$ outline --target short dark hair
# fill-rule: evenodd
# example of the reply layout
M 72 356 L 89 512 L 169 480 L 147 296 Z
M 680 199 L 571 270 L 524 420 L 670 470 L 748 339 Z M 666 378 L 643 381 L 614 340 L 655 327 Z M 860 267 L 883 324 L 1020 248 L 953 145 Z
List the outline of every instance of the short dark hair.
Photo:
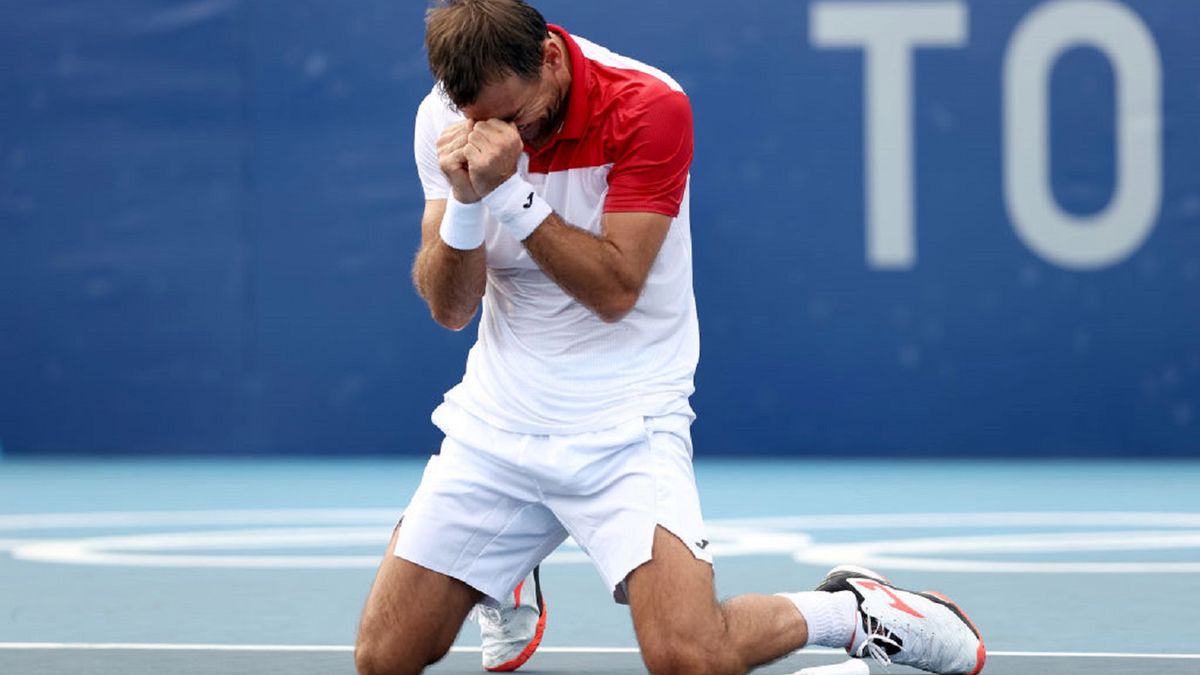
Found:
M 438 0 L 427 10 L 425 44 L 431 71 L 451 101 L 459 108 L 474 103 L 483 88 L 513 74 L 526 78 L 537 78 L 544 59 L 544 42 L 548 35 L 547 25 L 541 13 L 521 0 Z

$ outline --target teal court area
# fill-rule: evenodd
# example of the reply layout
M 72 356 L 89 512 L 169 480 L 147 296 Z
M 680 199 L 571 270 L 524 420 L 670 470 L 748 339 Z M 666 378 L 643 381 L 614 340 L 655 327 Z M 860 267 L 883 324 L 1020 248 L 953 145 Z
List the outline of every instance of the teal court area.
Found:
M 353 673 L 351 653 L 357 617 L 394 520 L 421 477 L 419 461 L 108 461 L 100 463 L 61 461 L 0 462 L 0 673 L 22 675 L 84 673 Z M 904 587 L 941 590 L 961 603 L 983 630 L 991 654 L 986 672 L 1004 675 L 1036 673 L 1200 673 L 1200 637 L 1191 629 L 1200 592 L 1200 464 L 1185 462 L 855 462 L 699 460 L 697 469 L 721 595 L 808 589 L 834 564 L 847 561 L 873 566 Z M 642 673 L 626 609 L 614 604 L 585 556 L 568 542 L 542 567 L 550 615 L 544 647 L 525 668 L 530 673 Z M 454 651 L 432 673 L 478 673 L 478 632 L 468 623 Z M 843 659 L 831 650 L 805 650 L 760 672 L 783 673 Z

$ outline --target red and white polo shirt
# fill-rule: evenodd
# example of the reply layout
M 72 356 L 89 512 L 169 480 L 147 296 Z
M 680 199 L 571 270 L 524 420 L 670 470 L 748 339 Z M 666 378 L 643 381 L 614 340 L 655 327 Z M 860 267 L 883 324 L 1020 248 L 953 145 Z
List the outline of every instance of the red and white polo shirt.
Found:
M 477 339 L 469 354 L 464 378 L 444 398 L 498 429 L 525 434 L 574 434 L 610 428 L 635 419 L 677 413 L 693 415 L 689 403 L 699 351 L 699 331 L 693 291 L 688 173 L 694 147 L 690 103 L 679 85 L 665 73 L 551 26 L 568 44 L 573 79 L 562 129 L 543 147 L 523 154 L 518 170 L 566 223 L 600 235 L 605 212 L 654 212 L 674 218 L 635 308 L 620 322 L 607 324 L 561 289 L 541 271 L 521 244 L 489 217 L 485 226 L 488 275 Z M 436 141 L 444 128 L 464 118 L 435 87 L 419 107 L 415 128 L 415 157 L 427 200 L 447 199 L 451 190 L 437 163 Z

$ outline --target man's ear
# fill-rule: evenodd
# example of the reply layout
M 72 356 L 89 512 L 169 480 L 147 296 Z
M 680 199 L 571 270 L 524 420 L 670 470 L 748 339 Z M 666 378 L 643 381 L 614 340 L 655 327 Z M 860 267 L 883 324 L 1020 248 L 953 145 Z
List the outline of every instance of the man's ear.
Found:
M 566 56 L 560 45 L 552 37 L 547 37 L 543 44 L 543 57 L 544 65 L 548 67 L 552 72 L 560 69 Z

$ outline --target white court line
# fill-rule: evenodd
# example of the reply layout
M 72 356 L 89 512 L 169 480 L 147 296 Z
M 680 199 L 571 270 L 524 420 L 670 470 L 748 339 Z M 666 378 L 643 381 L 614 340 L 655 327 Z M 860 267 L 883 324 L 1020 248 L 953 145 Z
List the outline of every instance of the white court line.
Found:
M 0 650 L 18 651 L 25 650 L 125 651 L 193 651 L 234 652 L 351 653 L 354 647 L 346 645 L 283 645 L 151 643 L 95 643 L 9 642 L 0 644 Z M 1106 652 L 1046 652 L 1024 651 L 989 651 L 988 656 L 1047 658 L 1161 659 L 1170 660 L 1200 660 L 1200 654 L 1169 654 Z M 544 646 L 539 648 L 539 653 L 582 654 L 637 654 L 639 650 L 633 647 L 562 647 Z M 844 654 L 842 649 L 805 649 L 800 653 L 817 654 Z M 457 653 L 479 653 L 480 647 L 456 646 L 450 650 Z
M 988 656 L 1025 657 L 1068 658 L 1102 658 L 1125 659 L 1163 659 L 1186 660 L 1200 660 L 1200 654 L 1163 654 L 1141 653 L 1091 652 L 1035 652 L 1013 651 L 994 651 L 988 650 Z
M 67 651 L 200 651 L 223 652 L 353 652 L 353 646 L 334 645 L 289 645 L 217 644 L 128 643 L 67 643 L 14 642 L 0 644 L 0 650 L 19 651 L 25 650 L 36 651 L 62 650 Z
M 951 555 L 993 552 L 1050 553 L 1200 549 L 1200 513 L 1144 512 L 980 512 L 792 516 L 708 521 L 711 549 L 717 556 L 789 555 L 800 564 L 817 565 L 852 563 L 878 568 L 975 573 L 1115 573 L 1200 574 L 1200 561 L 1155 562 L 1143 560 L 1109 561 L 982 560 Z M 25 562 L 171 568 L 294 569 L 376 568 L 377 555 L 292 555 L 293 549 L 358 547 L 375 544 L 392 523 L 385 509 L 276 509 L 258 511 L 244 510 L 30 514 L 0 514 L 0 535 L 9 530 L 175 527 L 213 525 L 237 528 L 218 531 L 151 532 L 147 534 L 73 538 L 0 539 L 0 552 Z M 835 542 L 817 542 L 806 530 L 832 530 L 987 527 L 1123 527 L 1115 531 L 1051 532 Z M 546 563 L 586 563 L 587 556 L 576 548 L 560 549 L 547 558 Z M 1127 530 L 1130 526 L 1187 529 Z M 247 529 L 254 525 L 270 525 L 272 529 Z

